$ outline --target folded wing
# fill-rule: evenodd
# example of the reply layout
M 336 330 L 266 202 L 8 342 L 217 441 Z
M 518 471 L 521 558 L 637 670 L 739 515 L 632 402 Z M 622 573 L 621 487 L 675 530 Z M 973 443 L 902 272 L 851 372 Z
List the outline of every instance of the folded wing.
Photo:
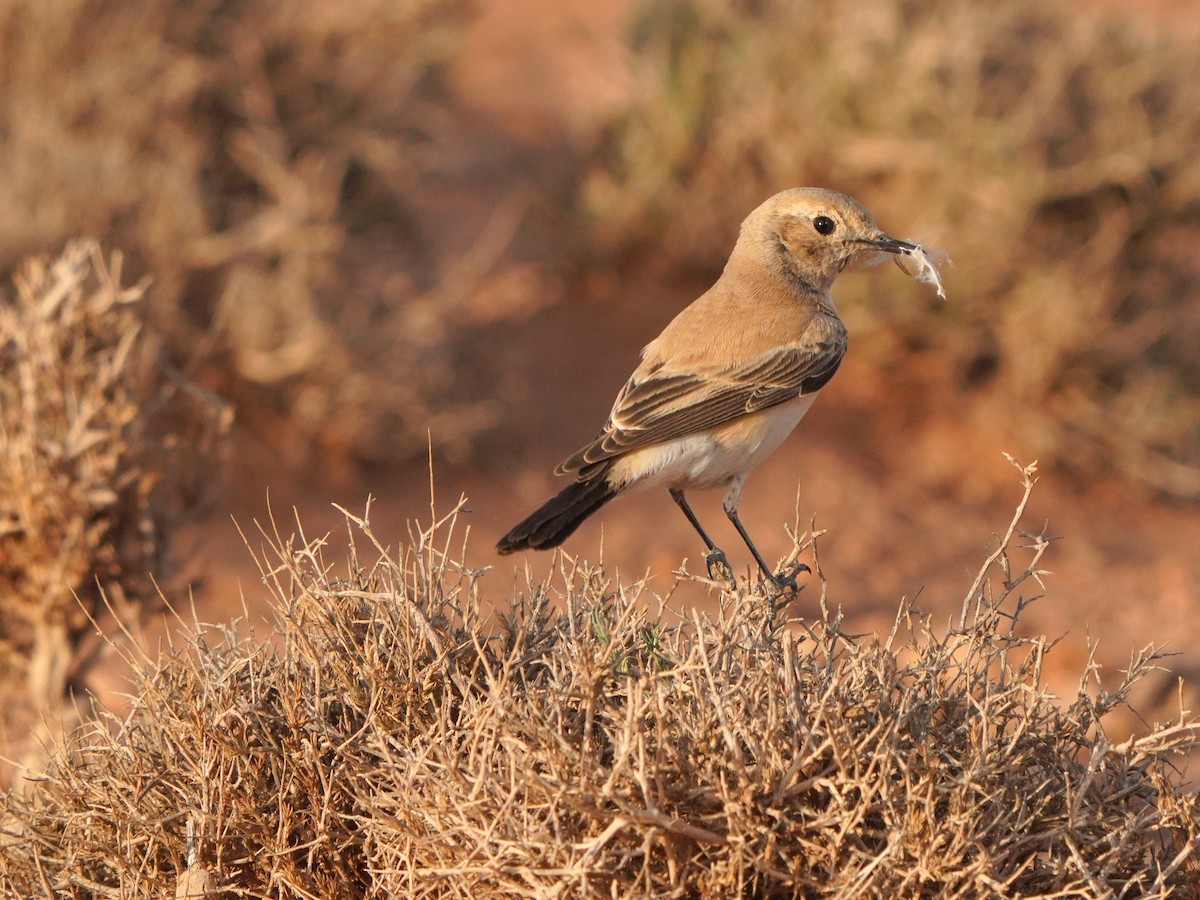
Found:
M 757 412 L 820 389 L 834 375 L 846 350 L 846 334 L 840 329 L 819 342 L 783 347 L 769 352 L 738 369 L 675 371 L 660 369 L 640 379 L 630 379 L 619 394 L 605 427 L 595 440 L 558 466 L 558 473 L 576 472 L 636 449 L 712 429 L 750 413 Z

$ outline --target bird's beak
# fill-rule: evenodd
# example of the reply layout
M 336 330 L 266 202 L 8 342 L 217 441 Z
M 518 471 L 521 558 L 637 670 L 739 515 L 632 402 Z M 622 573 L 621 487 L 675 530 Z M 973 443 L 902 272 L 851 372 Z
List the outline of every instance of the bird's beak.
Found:
M 880 251 L 895 254 L 909 254 L 918 248 L 918 244 L 891 237 L 881 232 L 872 238 L 860 238 L 855 242 L 863 244 Z

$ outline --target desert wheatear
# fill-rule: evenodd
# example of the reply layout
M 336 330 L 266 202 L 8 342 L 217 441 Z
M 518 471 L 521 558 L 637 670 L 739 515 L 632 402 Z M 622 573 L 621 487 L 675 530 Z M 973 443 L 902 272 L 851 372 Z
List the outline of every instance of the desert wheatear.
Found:
M 723 508 L 765 575 L 777 586 L 796 586 L 790 575 L 775 575 L 753 544 L 737 513 L 747 475 L 791 433 L 839 366 L 847 347 L 847 333 L 829 293 L 834 280 L 847 265 L 877 257 L 881 252 L 914 257 L 920 276 L 941 285 L 921 246 L 883 234 L 865 208 L 850 197 L 826 189 L 800 188 L 776 193 L 743 221 L 738 240 L 719 280 L 681 313 L 642 351 L 642 361 L 618 395 L 600 435 L 557 467 L 557 473 L 573 475 L 571 483 L 506 534 L 496 546 L 502 555 L 526 548 L 543 549 L 558 546 L 590 515 L 622 491 L 664 485 L 706 545 L 709 572 L 719 565 L 731 574 L 727 558 L 706 533 L 685 498 L 685 489 L 727 487 Z

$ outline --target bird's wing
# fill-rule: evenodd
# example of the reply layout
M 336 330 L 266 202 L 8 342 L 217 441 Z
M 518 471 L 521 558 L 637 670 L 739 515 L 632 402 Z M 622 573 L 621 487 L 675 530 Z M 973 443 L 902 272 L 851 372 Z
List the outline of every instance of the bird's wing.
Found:
M 559 473 L 573 472 L 636 449 L 715 428 L 735 419 L 818 390 L 833 376 L 846 350 L 846 332 L 839 330 L 819 342 L 784 347 L 770 352 L 737 369 L 681 371 L 658 370 L 640 379 L 631 379 L 620 392 L 605 427 L 596 439 L 557 467 Z

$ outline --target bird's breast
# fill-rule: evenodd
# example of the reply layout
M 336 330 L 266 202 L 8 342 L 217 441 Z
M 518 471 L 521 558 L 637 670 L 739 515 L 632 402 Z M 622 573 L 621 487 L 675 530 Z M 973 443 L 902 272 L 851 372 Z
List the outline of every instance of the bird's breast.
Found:
M 709 431 L 690 435 L 631 451 L 616 460 L 609 476 L 609 481 L 634 490 L 658 486 L 685 488 L 708 488 L 726 485 L 736 475 L 748 473 L 776 449 L 794 429 L 814 402 L 818 391 L 755 413 L 740 417 Z

